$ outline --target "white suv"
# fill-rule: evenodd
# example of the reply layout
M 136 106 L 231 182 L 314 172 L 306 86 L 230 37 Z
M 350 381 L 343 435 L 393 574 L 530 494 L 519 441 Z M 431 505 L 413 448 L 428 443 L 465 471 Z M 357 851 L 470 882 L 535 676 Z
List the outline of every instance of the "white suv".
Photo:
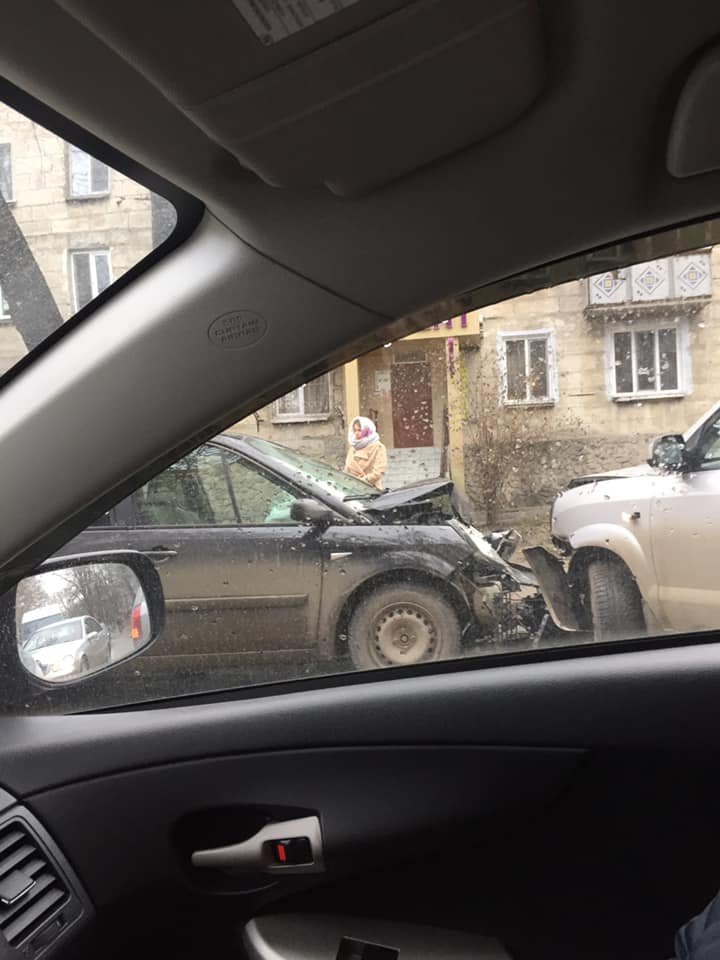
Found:
M 682 632 L 705 630 L 720 623 L 720 402 L 685 434 L 666 435 L 653 440 L 647 465 L 577 478 L 555 499 L 551 518 L 553 542 L 569 559 L 565 565 L 541 547 L 524 551 L 540 581 L 547 602 L 557 623 L 565 630 L 593 629 L 597 640 L 609 640 L 665 631 Z

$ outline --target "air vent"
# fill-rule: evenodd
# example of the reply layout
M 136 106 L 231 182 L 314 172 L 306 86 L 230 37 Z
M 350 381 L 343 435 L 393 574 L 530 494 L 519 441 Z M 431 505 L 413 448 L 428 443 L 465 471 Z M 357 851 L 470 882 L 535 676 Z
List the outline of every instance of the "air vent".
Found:
M 0 825 L 0 933 L 11 947 L 19 946 L 36 934 L 49 918 L 71 899 L 69 887 L 38 839 L 23 820 L 13 819 Z M 62 931 L 63 923 L 55 921 L 57 935 Z

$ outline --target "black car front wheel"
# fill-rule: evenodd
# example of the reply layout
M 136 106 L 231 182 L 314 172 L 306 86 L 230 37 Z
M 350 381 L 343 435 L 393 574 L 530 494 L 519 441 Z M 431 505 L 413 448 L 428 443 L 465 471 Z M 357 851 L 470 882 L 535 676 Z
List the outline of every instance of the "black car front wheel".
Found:
M 355 607 L 348 629 L 349 652 L 353 663 L 357 669 L 369 669 L 388 666 L 412 665 L 421 662 L 459 657 L 461 650 L 461 630 L 458 618 L 452 606 L 438 591 L 424 585 L 407 583 L 381 586 L 371 592 Z

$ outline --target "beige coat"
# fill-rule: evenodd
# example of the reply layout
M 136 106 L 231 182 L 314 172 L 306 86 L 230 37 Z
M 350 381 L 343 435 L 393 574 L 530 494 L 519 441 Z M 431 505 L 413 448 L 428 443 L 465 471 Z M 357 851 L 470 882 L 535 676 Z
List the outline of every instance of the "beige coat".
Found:
M 351 446 L 348 452 L 345 467 L 345 472 L 351 475 L 362 479 L 379 489 L 383 489 L 383 477 L 387 469 L 387 456 L 386 449 L 383 443 L 379 441 L 375 442 L 362 449 L 357 450 Z

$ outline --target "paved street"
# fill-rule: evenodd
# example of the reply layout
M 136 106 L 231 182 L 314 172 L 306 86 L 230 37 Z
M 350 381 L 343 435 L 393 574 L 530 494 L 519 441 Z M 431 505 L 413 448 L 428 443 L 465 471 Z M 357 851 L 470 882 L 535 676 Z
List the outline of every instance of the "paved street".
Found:
M 113 663 L 124 659 L 134 653 L 135 648 L 128 629 L 120 633 L 113 633 L 111 640 L 111 655 Z

